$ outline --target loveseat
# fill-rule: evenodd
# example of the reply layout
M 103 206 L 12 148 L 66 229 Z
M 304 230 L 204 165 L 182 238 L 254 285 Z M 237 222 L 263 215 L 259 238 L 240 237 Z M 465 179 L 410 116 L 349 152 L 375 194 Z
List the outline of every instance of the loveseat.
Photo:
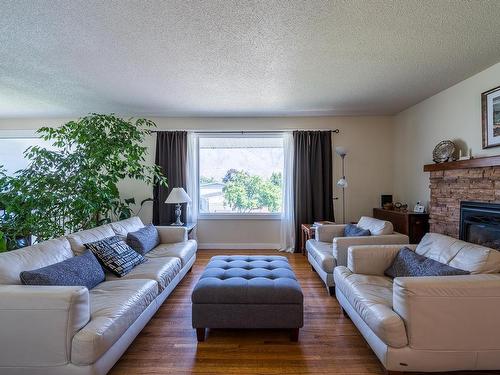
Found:
M 407 246 L 418 254 L 458 269 L 468 271 L 471 275 L 451 276 L 401 277 L 391 278 L 384 276 L 384 272 L 391 264 L 402 246 L 396 245 L 355 246 L 350 248 L 348 254 L 348 265 L 337 267 L 334 273 L 336 296 L 343 309 L 355 324 L 387 371 L 413 371 L 500 370 L 500 252 L 489 248 L 469 243 L 439 234 L 430 233 L 425 235 L 420 244 Z
M 364 216 L 357 223 L 357 227 L 371 231 L 371 236 L 366 236 L 344 237 L 345 224 L 320 225 L 316 228 L 315 239 L 308 240 L 306 243 L 307 256 L 312 268 L 324 282 L 331 296 L 334 291 L 334 284 L 333 271 L 336 266 L 347 266 L 347 251 L 349 246 L 357 245 L 380 244 L 408 244 L 409 240 L 408 236 L 395 232 L 391 222 L 381 220 Z
M 193 265 L 196 259 L 197 243 L 193 240 L 188 240 L 186 229 L 181 227 L 157 227 L 161 243 L 146 255 L 148 261 L 137 266 L 121 279 L 107 272 L 105 281 L 90 290 L 79 286 L 22 286 L 19 275 L 21 271 L 36 269 L 60 262 L 83 252 L 85 243 L 116 235 L 124 236 L 145 226 L 137 216 L 129 219 L 86 230 L 17 250 L 0 254 L 0 374 L 39 374 L 48 375 L 71 374 L 91 375 L 106 374 Z

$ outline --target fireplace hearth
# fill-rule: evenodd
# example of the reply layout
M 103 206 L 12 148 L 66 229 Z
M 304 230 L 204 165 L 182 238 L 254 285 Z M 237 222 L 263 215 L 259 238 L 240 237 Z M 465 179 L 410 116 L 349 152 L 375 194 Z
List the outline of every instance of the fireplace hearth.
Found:
M 500 203 L 461 201 L 460 204 L 460 226 L 459 231 L 460 239 L 469 242 L 500 250 Z

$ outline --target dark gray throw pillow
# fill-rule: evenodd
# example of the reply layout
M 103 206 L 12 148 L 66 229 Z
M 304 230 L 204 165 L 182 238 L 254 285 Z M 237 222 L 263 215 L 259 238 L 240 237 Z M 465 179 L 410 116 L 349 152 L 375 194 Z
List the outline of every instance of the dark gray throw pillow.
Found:
M 439 276 L 462 275 L 468 275 L 470 272 L 455 268 L 418 254 L 407 247 L 403 247 L 399 251 L 390 267 L 385 270 L 385 275 L 392 278 L 401 277 L 428 276 Z
M 370 236 L 371 234 L 370 230 L 366 229 L 364 229 L 356 225 L 352 224 L 347 224 L 344 229 L 344 237 L 349 237 L 366 236 Z
M 105 280 L 105 274 L 100 264 L 91 251 L 87 250 L 82 255 L 73 257 L 58 263 L 38 269 L 29 271 L 24 271 L 20 273 L 21 282 L 25 285 L 40 285 L 63 286 L 86 286 L 89 290 Z
M 148 260 L 128 246 L 119 236 L 113 236 L 94 242 L 85 244 L 85 247 L 92 251 L 92 252 L 98 259 L 103 266 L 103 267 L 119 277 L 126 275 L 129 272 L 136 266 L 147 261 Z
M 160 241 L 159 234 L 157 228 L 153 224 L 149 224 L 135 232 L 130 232 L 127 234 L 126 243 L 137 252 L 142 255 L 144 255 L 159 245 Z

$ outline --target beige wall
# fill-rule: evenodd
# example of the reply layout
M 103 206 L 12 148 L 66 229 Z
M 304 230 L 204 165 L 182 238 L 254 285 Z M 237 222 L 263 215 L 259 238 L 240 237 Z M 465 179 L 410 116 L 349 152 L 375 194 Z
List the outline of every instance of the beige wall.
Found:
M 500 148 L 482 150 L 481 105 L 481 93 L 500 85 L 500 63 L 499 63 L 435 95 L 395 116 L 394 178 L 394 187 L 395 199 L 407 202 L 412 205 L 421 200 L 427 204 L 429 200 L 429 174 L 423 172 L 423 164 L 432 163 L 432 151 L 436 144 L 443 140 L 449 139 L 460 145 L 463 153 L 471 149 L 474 156 L 496 155 L 500 153 Z
M 379 206 L 379 195 L 393 193 L 396 199 L 413 205 L 418 199 L 427 203 L 429 198 L 428 175 L 422 171 L 423 165 L 432 162 L 432 150 L 439 141 L 449 138 L 459 144 L 464 153 L 471 147 L 474 156 L 500 154 L 500 148 L 481 150 L 481 129 L 480 94 L 500 84 L 500 67 L 499 63 L 452 87 L 402 112 L 394 117 L 284 117 L 262 118 L 153 118 L 160 129 L 211 130 L 281 130 L 304 129 L 340 129 L 340 134 L 334 134 L 334 145 L 345 146 L 349 151 L 346 159 L 347 177 L 350 185 L 346 191 L 347 211 L 347 220 L 351 221 L 371 213 L 372 207 Z M 204 220 L 199 223 L 199 242 L 213 246 L 239 247 L 252 246 L 268 247 L 279 243 L 279 220 Z M 62 124 L 65 119 L 0 119 L 0 135 L 28 135 L 41 126 Z M 124 197 L 134 196 L 139 201 L 151 195 L 151 188 L 135 182 L 128 181 L 120 186 Z M 340 179 L 340 158 L 334 155 L 334 180 Z M 151 221 L 151 209 L 147 205 L 140 215 L 146 221 Z M 154 153 L 154 137 L 147 142 L 152 163 Z M 335 201 L 335 210 L 338 222 L 341 217 L 341 201 Z M 335 195 L 340 196 L 340 191 L 336 188 Z
M 347 220 L 356 220 L 359 216 L 371 214 L 372 208 L 379 205 L 380 195 L 392 193 L 393 169 L 393 121 L 391 117 L 278 117 L 274 118 L 153 118 L 159 129 L 212 130 L 281 130 L 304 129 L 340 129 L 340 134 L 334 134 L 334 145 L 340 145 L 347 148 L 346 167 L 349 186 L 346 192 Z M 237 247 L 267 247 L 280 243 L 280 222 L 275 220 L 204 220 L 199 223 L 198 237 L 200 243 L 210 246 Z M 58 125 L 64 123 L 65 119 L 0 119 L 0 134 L 19 134 L 21 130 L 29 133 L 33 129 L 46 125 Z M 128 181 L 120 185 L 123 197 L 133 196 L 139 201 L 151 195 L 151 188 L 133 181 Z M 334 171 L 335 181 L 340 178 L 340 158 L 334 155 Z M 145 206 L 140 216 L 146 221 L 151 221 L 151 206 Z M 154 160 L 154 137 L 147 141 L 150 161 Z M 341 221 L 341 201 L 335 201 L 336 220 Z M 341 192 L 336 188 L 335 194 L 339 197 Z

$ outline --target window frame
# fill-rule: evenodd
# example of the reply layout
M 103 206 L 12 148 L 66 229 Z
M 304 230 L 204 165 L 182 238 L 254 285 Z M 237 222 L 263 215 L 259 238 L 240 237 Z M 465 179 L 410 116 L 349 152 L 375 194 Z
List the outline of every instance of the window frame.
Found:
M 229 131 L 227 132 L 200 132 L 196 133 L 197 138 L 196 143 L 197 150 L 196 154 L 197 158 L 196 163 L 196 180 L 198 193 L 196 198 L 196 202 L 198 209 L 198 219 L 203 220 L 281 220 L 283 212 L 275 213 L 224 213 L 209 213 L 200 211 L 200 196 L 201 192 L 199 179 L 200 177 L 200 147 L 199 138 L 240 138 L 244 137 L 253 138 L 283 138 L 285 132 L 247 132 L 243 131 L 239 132 Z
M 17 130 L 5 129 L 0 129 L 0 140 L 2 141 L 9 140 L 13 141 L 20 140 L 43 140 L 41 136 L 37 132 L 36 130 L 24 129 Z M 0 165 L 4 165 L 1 163 L 0 161 Z M 22 153 L 24 154 L 25 149 Z

